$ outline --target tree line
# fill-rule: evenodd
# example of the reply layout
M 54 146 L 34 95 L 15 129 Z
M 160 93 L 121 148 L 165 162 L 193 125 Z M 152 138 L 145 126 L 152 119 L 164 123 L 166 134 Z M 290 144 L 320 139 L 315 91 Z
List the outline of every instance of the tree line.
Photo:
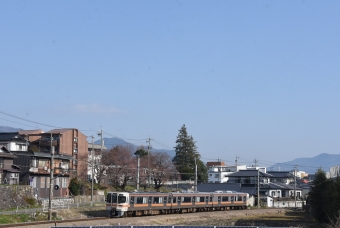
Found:
M 95 178 L 98 182 L 99 185 L 106 184 L 124 190 L 127 186 L 137 182 L 137 161 L 139 158 L 139 183 L 142 188 L 151 187 L 158 190 L 167 182 L 185 180 L 194 180 L 195 176 L 195 166 L 197 166 L 197 179 L 198 183 L 202 182 L 206 182 L 208 178 L 207 169 L 205 165 L 202 161 L 193 137 L 187 133 L 186 125 L 183 125 L 180 129 L 176 140 L 175 155 L 173 158 L 164 152 L 150 152 L 149 148 L 141 145 L 136 151 L 134 147 L 123 145 L 118 145 L 107 151 L 102 151 L 101 156 L 94 156 L 94 161 L 90 156 L 88 160 L 89 166 L 92 170 L 92 166 L 93 166 Z

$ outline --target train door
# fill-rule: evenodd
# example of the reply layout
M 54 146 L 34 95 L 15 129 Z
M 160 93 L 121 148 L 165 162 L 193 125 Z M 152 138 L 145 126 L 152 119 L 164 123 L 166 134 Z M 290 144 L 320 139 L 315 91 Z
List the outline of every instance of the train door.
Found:
M 152 205 L 152 196 L 149 196 L 148 199 L 148 206 L 150 210 L 152 207 L 151 203 Z

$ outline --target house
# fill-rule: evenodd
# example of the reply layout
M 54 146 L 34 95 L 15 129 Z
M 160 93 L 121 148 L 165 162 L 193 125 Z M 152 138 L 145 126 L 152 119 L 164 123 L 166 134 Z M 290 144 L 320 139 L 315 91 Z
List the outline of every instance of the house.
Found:
M 228 175 L 229 181 L 228 179 L 228 183 L 233 183 L 250 184 L 265 183 L 270 183 L 270 179 L 272 176 L 272 175 L 262 172 L 259 170 L 240 170 L 237 172 L 235 172 Z
M 273 176 L 270 178 L 270 182 L 274 183 L 278 183 L 291 184 L 289 183 L 294 182 L 294 176 L 291 172 L 287 171 L 268 171 L 267 173 Z
M 17 132 L 0 132 L 0 147 L 4 147 L 9 151 L 27 151 L 28 145 L 28 141 Z
M 87 178 L 88 180 L 92 180 L 92 173 L 94 173 L 94 179 L 95 183 L 98 183 L 97 176 L 100 168 L 96 165 L 101 163 L 102 154 L 102 150 L 107 150 L 107 148 L 103 145 L 98 144 L 94 144 L 88 143 L 88 161 Z M 94 164 L 93 169 L 92 171 L 92 164 Z M 93 150 L 93 154 L 92 152 Z M 105 171 L 104 172 L 105 174 Z
M 16 165 L 13 164 L 13 160 L 17 157 L 11 153 L 7 148 L 3 146 L 3 147 L 0 148 L 0 184 L 7 184 L 14 185 L 14 184 L 18 185 L 19 183 L 19 179 L 20 167 Z
M 208 174 L 208 183 L 224 183 L 228 182 L 228 175 L 232 173 L 242 169 L 246 169 L 246 166 L 244 165 L 227 166 L 223 161 L 219 161 L 215 162 L 207 162 Z

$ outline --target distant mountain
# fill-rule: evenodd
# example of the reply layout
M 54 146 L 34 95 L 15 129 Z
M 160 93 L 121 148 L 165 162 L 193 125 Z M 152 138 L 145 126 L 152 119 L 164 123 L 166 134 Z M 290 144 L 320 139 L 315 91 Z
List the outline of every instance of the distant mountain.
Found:
M 275 164 L 272 169 L 277 170 L 279 166 L 281 171 L 286 170 L 286 171 L 295 169 L 294 168 L 295 165 L 299 171 L 304 171 L 310 174 L 314 174 L 317 170 L 319 168 L 320 168 L 326 172 L 330 172 L 330 167 L 335 166 L 340 164 L 340 154 L 331 154 L 323 153 L 321 154 L 311 158 L 298 158 L 291 161 L 280 163 Z
M 104 144 L 107 149 L 110 149 L 118 145 L 127 146 L 132 147 L 134 151 L 135 150 L 136 150 L 142 145 L 135 145 L 126 141 L 122 139 L 117 138 L 113 137 L 115 138 L 103 138 L 104 140 Z M 153 148 L 152 147 L 151 152 L 164 152 L 168 154 L 169 156 L 174 157 L 175 155 L 175 151 L 173 150 L 161 149 Z M 102 143 L 100 141 L 100 140 L 98 140 L 93 143 L 98 144 Z
M 0 126 L 0 132 L 16 132 L 22 130 L 24 129 L 19 128 L 15 128 L 7 126 Z

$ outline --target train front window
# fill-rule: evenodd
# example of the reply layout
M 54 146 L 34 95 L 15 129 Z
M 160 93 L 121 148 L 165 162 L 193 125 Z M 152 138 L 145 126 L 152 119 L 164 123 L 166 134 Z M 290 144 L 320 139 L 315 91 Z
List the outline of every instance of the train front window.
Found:
M 116 203 L 117 201 L 117 194 L 115 193 L 108 193 L 107 195 L 106 202 L 111 203 Z
M 118 203 L 126 203 L 126 196 L 120 194 L 118 197 Z

